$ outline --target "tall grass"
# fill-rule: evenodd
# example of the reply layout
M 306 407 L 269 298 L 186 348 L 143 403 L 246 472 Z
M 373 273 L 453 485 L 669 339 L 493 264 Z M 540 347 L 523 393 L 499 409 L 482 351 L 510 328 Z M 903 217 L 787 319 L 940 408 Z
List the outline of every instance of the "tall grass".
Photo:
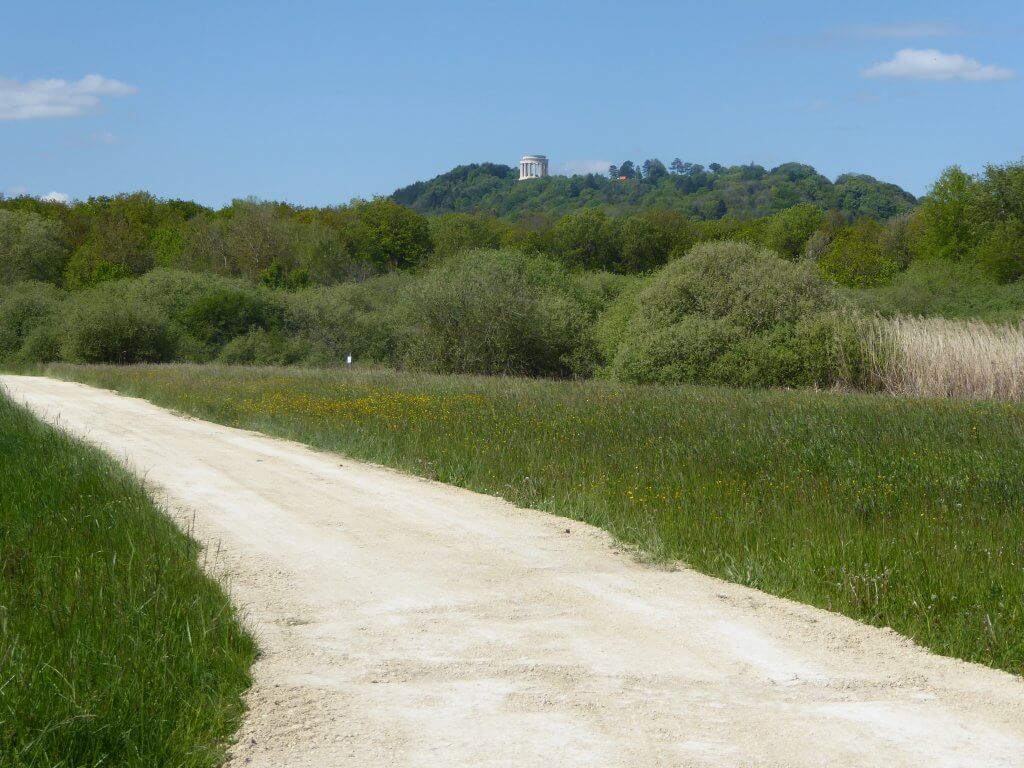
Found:
M 196 545 L 156 508 L 137 481 L 101 453 L 41 424 L 0 394 L 0 765 L 11 768 L 118 766 L 196 768 L 219 765 L 242 714 L 241 692 L 249 685 L 248 669 L 255 655 L 253 642 L 236 620 L 224 593 L 199 570 Z
M 874 320 L 865 325 L 863 334 L 867 368 L 873 383 L 890 394 L 914 396 L 1019 400 L 1024 396 L 1024 325 L 996 325 L 975 321 L 957 321 L 938 318 L 916 318 L 901 317 L 889 320 Z
M 606 382 L 566 382 L 356 371 L 169 366 L 120 368 L 60 366 L 49 372 L 138 395 L 202 418 L 258 430 L 381 463 L 601 526 L 659 558 L 681 559 L 704 572 L 894 628 L 936 651 L 1024 673 L 1024 478 L 1019 452 L 1024 440 L 1024 405 L 997 401 L 915 400 L 874 395 L 618 385 Z

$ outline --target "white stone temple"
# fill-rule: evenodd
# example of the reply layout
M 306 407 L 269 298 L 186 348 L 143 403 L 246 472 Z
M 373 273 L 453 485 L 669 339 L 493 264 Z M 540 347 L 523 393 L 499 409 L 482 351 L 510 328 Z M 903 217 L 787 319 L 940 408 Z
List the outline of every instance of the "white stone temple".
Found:
M 548 159 L 543 155 L 524 155 L 520 162 L 520 173 L 519 180 L 523 180 L 548 177 Z

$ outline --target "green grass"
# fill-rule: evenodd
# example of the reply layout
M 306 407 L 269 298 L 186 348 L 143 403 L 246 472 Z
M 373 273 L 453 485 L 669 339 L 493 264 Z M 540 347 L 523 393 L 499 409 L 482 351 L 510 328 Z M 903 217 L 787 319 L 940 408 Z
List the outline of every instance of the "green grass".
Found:
M 371 370 L 339 371 L 178 366 L 120 368 L 55 366 L 49 373 L 131 393 L 203 418 L 262 431 L 399 468 L 598 525 L 660 558 L 678 558 L 705 572 L 895 629 L 936 651 L 1024 674 L 1024 469 L 1024 405 L 1007 403 L 910 400 L 851 394 L 663 387 L 404 374 Z
M 197 545 L 157 509 L 140 484 L 110 458 L 40 423 L 0 394 L 0 765 L 7 767 L 164 766 L 185 767 L 218 766 L 244 711 L 240 696 L 249 683 L 249 668 L 255 656 L 254 643 L 237 621 L 223 592 L 199 570 Z

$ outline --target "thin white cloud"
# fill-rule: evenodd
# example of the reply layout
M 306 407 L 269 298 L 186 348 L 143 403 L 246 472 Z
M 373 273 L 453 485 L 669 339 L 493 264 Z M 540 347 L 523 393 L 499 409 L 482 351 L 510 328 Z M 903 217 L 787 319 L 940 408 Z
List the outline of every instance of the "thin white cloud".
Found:
M 66 193 L 53 191 L 40 198 L 41 200 L 49 202 L 67 203 L 69 200 L 69 195 Z
M 862 70 L 862 76 L 868 78 L 897 78 L 942 81 L 960 80 L 965 81 L 987 81 L 1011 79 L 1016 75 L 1012 69 L 994 65 L 983 65 L 979 61 L 960 54 L 949 54 L 933 49 L 908 49 L 899 50 L 891 60 L 882 62 Z
M 575 160 L 561 163 L 556 168 L 556 173 L 563 175 L 576 175 L 597 174 L 602 175 L 607 174 L 609 168 L 613 163 L 608 160 Z
M 110 145 L 117 143 L 117 138 L 113 133 L 107 132 L 95 132 L 88 135 L 88 143 Z
M 810 113 L 817 113 L 829 111 L 833 106 L 831 101 L 822 99 L 810 102 L 803 106 L 803 110 Z
M 123 96 L 135 93 L 139 90 L 134 86 L 98 75 L 88 75 L 77 81 L 68 81 L 59 79 L 36 80 L 24 82 L 0 77 L 0 120 L 11 120 L 68 117 L 77 116 L 97 106 L 103 97 Z
M 903 38 L 923 38 L 946 37 L 963 34 L 964 30 L 960 27 L 942 22 L 926 21 L 870 25 L 853 25 L 836 28 L 832 31 L 835 36 L 856 39 L 869 40 Z

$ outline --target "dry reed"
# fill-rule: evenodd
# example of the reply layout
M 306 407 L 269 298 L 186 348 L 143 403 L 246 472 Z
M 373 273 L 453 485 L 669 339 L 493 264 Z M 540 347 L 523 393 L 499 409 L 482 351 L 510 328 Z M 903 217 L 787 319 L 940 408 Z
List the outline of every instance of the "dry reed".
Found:
M 938 318 L 901 317 L 894 319 L 875 319 L 866 324 L 863 335 L 868 376 L 874 385 L 894 395 L 1011 400 L 1024 399 L 1024 325 L 996 325 L 975 321 L 957 321 Z

